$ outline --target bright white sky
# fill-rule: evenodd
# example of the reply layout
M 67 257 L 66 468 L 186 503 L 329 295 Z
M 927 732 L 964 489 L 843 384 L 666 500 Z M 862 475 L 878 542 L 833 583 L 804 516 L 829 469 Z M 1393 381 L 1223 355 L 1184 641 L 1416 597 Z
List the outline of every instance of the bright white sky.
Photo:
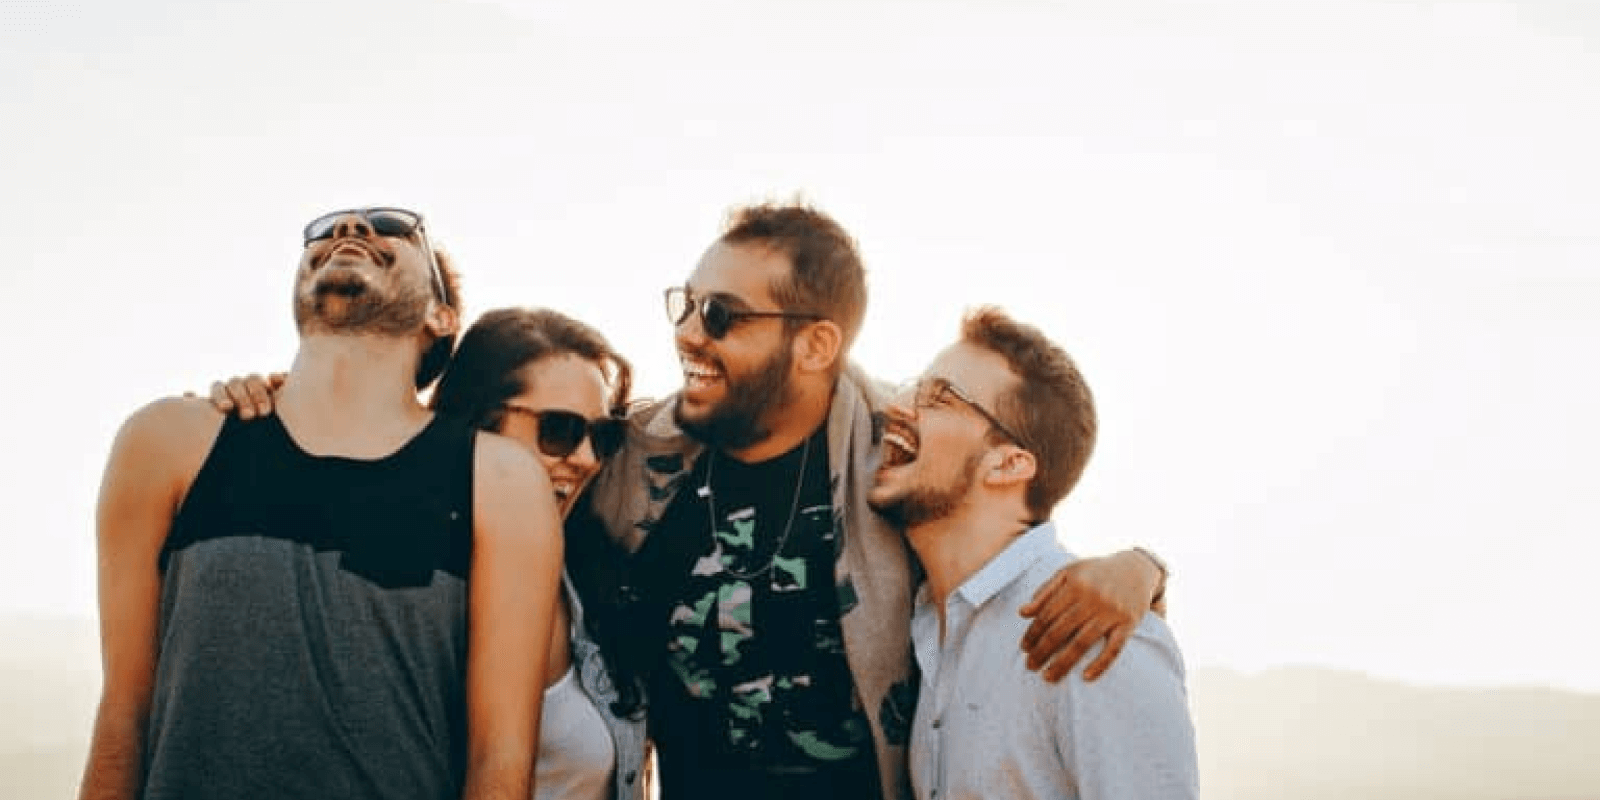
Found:
M 1593 578 L 1600 555 L 1600 155 L 1600 15 L 1590 3 L 1213 2 L 1054 3 L 1037 0 L 729 3 L 381 2 L 19 2 L 0 6 L 0 289 L 10 300 L 9 376 L 0 407 L 0 613 L 93 615 L 92 502 L 108 445 L 121 419 L 142 403 L 235 373 L 286 366 L 296 346 L 288 297 L 301 224 L 326 209 L 383 202 L 421 209 L 466 272 L 469 313 L 508 304 L 549 305 L 598 324 L 637 362 L 648 393 L 670 392 L 678 379 L 659 289 L 683 280 L 732 203 L 803 192 L 858 235 L 874 293 L 856 358 L 888 379 L 910 376 L 951 336 L 964 306 L 993 301 L 1042 326 L 1077 356 L 1098 396 L 1104 431 L 1083 483 L 1058 512 L 1071 547 L 1090 554 L 1142 542 L 1167 555 L 1176 569 L 1173 619 L 1191 664 L 1253 669 L 1304 662 L 1452 686 L 1531 682 L 1600 692 Z

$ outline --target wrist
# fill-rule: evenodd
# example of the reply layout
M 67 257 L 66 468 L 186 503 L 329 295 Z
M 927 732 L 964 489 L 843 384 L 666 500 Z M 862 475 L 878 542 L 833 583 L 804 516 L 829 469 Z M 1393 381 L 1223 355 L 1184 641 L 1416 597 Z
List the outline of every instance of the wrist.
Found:
M 1155 584 L 1151 596 L 1151 603 L 1152 607 L 1162 603 L 1165 599 L 1170 571 L 1166 562 L 1152 551 L 1143 547 L 1132 547 L 1132 551 L 1137 554 L 1156 570 L 1157 575 Z

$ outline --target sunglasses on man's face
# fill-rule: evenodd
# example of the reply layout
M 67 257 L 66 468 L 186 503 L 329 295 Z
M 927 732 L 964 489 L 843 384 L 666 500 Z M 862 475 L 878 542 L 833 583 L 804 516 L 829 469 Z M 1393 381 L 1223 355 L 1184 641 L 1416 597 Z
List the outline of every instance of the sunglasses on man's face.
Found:
M 352 215 L 360 217 L 371 229 L 375 235 L 390 238 L 407 238 L 413 233 L 418 233 L 423 249 L 427 252 L 435 290 L 438 298 L 443 301 L 445 294 L 441 270 L 428 239 L 421 214 L 404 209 L 387 207 L 342 210 L 328 213 L 313 220 L 305 226 L 303 233 L 303 246 L 308 246 L 313 242 L 332 238 L 338 229 L 339 220 Z
M 604 417 L 591 420 L 575 412 L 554 409 L 536 410 L 513 404 L 504 404 L 500 410 L 532 418 L 536 424 L 536 440 L 539 451 L 550 458 L 566 458 L 576 451 L 586 438 L 590 441 L 596 458 L 603 461 L 616 453 L 624 439 L 624 420 L 614 417 Z
M 665 290 L 665 302 L 668 319 L 675 326 L 679 326 L 698 309 L 702 329 L 712 340 L 719 340 L 725 337 L 733 326 L 746 318 L 768 318 L 801 319 L 815 321 L 825 319 L 820 315 L 795 312 L 746 310 L 733 307 L 730 301 L 714 294 L 703 297 L 693 297 L 685 287 L 672 287 Z

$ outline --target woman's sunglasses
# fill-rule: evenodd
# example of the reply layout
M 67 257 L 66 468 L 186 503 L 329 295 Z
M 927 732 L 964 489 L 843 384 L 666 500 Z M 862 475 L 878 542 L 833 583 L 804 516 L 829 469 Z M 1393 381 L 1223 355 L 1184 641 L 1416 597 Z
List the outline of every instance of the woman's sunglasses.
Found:
M 427 252 L 435 290 L 438 298 L 443 301 L 445 297 L 444 284 L 441 271 L 426 233 L 422 216 L 418 213 L 403 209 L 388 207 L 372 207 L 331 212 L 318 217 L 306 225 L 303 232 L 303 246 L 333 237 L 340 219 L 352 215 L 360 216 L 378 236 L 393 238 L 407 238 L 414 232 L 419 233 L 423 249 Z
M 821 315 L 793 312 L 737 310 L 730 307 L 729 302 L 714 294 L 700 298 L 692 297 L 685 287 L 672 287 L 665 290 L 666 315 L 674 326 L 682 325 L 689 315 L 698 309 L 702 328 L 712 340 L 722 340 L 736 323 L 747 318 L 769 318 L 802 319 L 815 321 L 825 319 Z
M 577 413 L 564 410 L 536 410 L 513 404 L 506 404 L 499 407 L 502 411 L 523 415 L 535 420 L 537 428 L 536 440 L 539 451 L 548 457 L 560 459 L 570 456 L 588 438 L 596 458 L 603 461 L 616 453 L 623 443 L 625 421 L 616 417 L 606 417 L 590 420 Z

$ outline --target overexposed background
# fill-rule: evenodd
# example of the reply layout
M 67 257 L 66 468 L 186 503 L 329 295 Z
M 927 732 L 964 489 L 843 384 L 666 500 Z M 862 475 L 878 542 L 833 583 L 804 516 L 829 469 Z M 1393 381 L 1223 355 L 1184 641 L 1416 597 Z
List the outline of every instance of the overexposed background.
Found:
M 1600 155 L 1600 12 L 1587 2 L 1401 3 L 1370 0 L 1078 3 L 1040 0 L 598 3 L 339 0 L 319 3 L 6 2 L 0 4 L 0 281 L 10 329 L 0 423 L 0 615 L 52 619 L 94 616 L 93 498 L 110 439 L 125 415 L 156 396 L 205 388 L 214 377 L 287 366 L 296 345 L 288 297 L 303 222 L 323 211 L 367 203 L 416 207 L 463 267 L 469 316 L 498 305 L 549 305 L 599 325 L 637 363 L 645 393 L 671 392 L 679 378 L 659 291 L 685 277 L 734 203 L 803 193 L 857 235 L 870 269 L 872 305 L 855 357 L 886 379 L 909 377 L 950 337 L 964 306 L 992 301 L 1041 326 L 1077 356 L 1098 397 L 1104 432 L 1082 485 L 1058 512 L 1070 546 L 1086 554 L 1146 543 L 1174 564 L 1172 620 L 1191 664 L 1247 671 L 1299 663 L 1436 686 L 1528 685 L 1600 693 L 1592 582 L 1600 551 Z

